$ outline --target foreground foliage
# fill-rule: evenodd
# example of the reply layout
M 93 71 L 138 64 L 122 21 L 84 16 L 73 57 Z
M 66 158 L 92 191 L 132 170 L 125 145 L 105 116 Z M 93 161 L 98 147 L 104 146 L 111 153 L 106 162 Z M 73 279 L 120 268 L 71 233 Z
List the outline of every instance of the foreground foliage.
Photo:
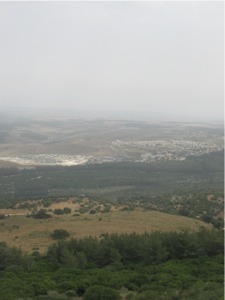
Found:
M 123 299 L 140 300 L 162 299 L 169 300 L 175 299 L 218 300 L 223 299 L 223 231 L 208 231 L 203 229 L 196 233 L 184 231 L 179 233 L 175 232 L 165 233 L 156 232 L 139 235 L 135 234 L 121 234 L 105 235 L 99 239 L 91 237 L 85 238 L 79 240 L 61 241 L 49 248 L 47 254 L 42 257 L 37 251 L 30 255 L 26 255 L 16 248 L 10 248 L 4 243 L 0 243 L 0 287 L 2 300 L 27 299 L 70 299 L 101 300 L 120 299 L 123 294 Z

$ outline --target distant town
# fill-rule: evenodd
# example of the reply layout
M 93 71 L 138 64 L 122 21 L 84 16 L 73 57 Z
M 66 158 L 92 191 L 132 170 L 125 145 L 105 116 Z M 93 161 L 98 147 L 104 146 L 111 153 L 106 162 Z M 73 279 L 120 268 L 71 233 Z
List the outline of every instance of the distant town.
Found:
M 0 166 L 5 167 L 18 167 L 55 166 L 69 166 L 98 163 L 111 162 L 121 162 L 126 161 L 150 163 L 156 161 L 166 161 L 171 160 L 180 161 L 184 160 L 189 156 L 197 156 L 223 150 L 223 128 L 222 124 L 201 124 L 158 122 L 133 121 L 119 120 L 115 121 L 109 120 L 84 120 L 80 119 L 54 120 L 50 120 L 45 121 L 40 119 L 26 120 L 16 119 L 9 119 L 1 120 L 0 136 Z
M 126 146 L 134 148 L 141 151 L 141 150 L 146 153 L 141 154 L 139 159 L 137 161 L 149 162 L 153 161 L 164 160 L 185 160 L 187 156 L 191 156 L 192 155 L 197 156 L 209 153 L 223 150 L 223 146 L 214 145 L 210 145 L 194 141 L 178 140 L 159 140 L 149 141 L 127 142 L 118 140 L 112 143 L 114 146 L 121 147 Z

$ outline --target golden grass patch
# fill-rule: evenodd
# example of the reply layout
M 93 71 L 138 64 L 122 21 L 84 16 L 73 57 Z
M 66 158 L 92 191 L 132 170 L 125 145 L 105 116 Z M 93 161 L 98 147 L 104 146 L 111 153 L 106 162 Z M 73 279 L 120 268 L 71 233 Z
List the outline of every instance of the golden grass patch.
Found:
M 133 233 L 131 232 L 141 233 L 159 230 L 160 231 L 169 231 L 186 229 L 197 230 L 202 226 L 206 227 L 210 229 L 212 226 L 201 221 L 194 219 L 176 215 L 172 215 L 154 211 L 144 211 L 140 209 L 137 209 L 133 211 L 114 211 L 109 213 L 85 214 L 79 216 L 67 215 L 52 215 L 52 218 L 43 220 L 38 219 L 28 218 L 24 215 L 14 215 L 0 221 L 0 231 L 1 241 L 5 241 L 10 246 L 14 246 L 19 247 L 26 252 L 30 252 L 37 250 L 42 253 L 46 252 L 48 246 L 54 242 L 50 235 L 55 229 L 63 229 L 68 230 L 73 238 L 79 238 L 87 236 L 99 236 L 106 233 Z

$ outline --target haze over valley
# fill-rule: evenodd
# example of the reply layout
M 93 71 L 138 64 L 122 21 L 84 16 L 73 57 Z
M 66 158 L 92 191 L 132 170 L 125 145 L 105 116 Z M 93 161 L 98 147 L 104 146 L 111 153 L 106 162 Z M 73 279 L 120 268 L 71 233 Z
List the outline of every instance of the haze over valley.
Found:
M 183 160 L 192 155 L 196 156 L 223 150 L 223 126 L 219 123 L 187 123 L 151 121 L 111 120 L 100 119 L 94 120 L 86 119 L 62 119 L 58 118 L 50 119 L 45 119 L 37 118 L 35 119 L 14 117 L 14 119 L 2 119 L 0 131 L 0 159 L 2 164 L 6 166 L 8 162 L 19 166 L 58 165 L 70 166 L 79 164 L 124 161 L 147 162 L 173 160 Z
M 222 300 L 224 295 L 224 1 L 0 1 L 0 206 L 0 300 Z

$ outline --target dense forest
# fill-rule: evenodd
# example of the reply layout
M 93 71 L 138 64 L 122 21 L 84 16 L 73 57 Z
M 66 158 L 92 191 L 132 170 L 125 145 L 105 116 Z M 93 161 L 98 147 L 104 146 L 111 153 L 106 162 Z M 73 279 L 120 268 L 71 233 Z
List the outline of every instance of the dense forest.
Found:
M 100 238 L 89 237 L 77 240 L 60 240 L 49 248 L 46 254 L 42 256 L 36 250 L 30 255 L 22 253 L 20 249 L 8 247 L 5 243 L 0 243 L 0 287 L 2 300 L 29 299 L 54 299 L 115 300 L 119 299 L 142 300 L 168 300 L 172 299 L 183 300 L 223 300 L 223 232 L 218 230 L 210 231 L 202 229 L 196 233 L 185 231 L 164 233 L 156 232 L 139 235 L 135 234 L 119 234 L 105 235 Z
M 105 234 L 97 238 L 93 237 L 68 240 L 67 235 L 58 236 L 60 229 L 51 237 L 59 241 L 49 247 L 47 252 L 44 256 L 34 249 L 32 254 L 23 253 L 21 249 L 8 247 L 4 242 L 0 242 L 0 278 L 1 300 L 57 299 L 66 300 L 80 299 L 85 300 L 191 300 L 223 300 L 223 255 L 224 243 L 222 227 L 224 222 L 216 217 L 223 211 L 223 151 L 196 157 L 189 157 L 183 161 L 154 162 L 149 164 L 129 162 L 94 164 L 70 167 L 40 167 L 28 169 L 0 169 L 0 208 L 28 208 L 25 199 L 35 199 L 43 204 L 46 209 L 54 201 L 72 196 L 89 198 L 92 202 L 96 200 L 110 207 L 110 203 L 122 205 L 131 210 L 137 207 L 147 210 L 155 210 L 197 218 L 213 224 L 217 229 L 210 231 L 203 229 L 196 233 L 187 231 L 162 233 L 156 232 L 140 234 Z
M 135 207 L 141 207 L 145 210 L 155 210 L 172 214 L 178 214 L 199 219 L 212 224 L 217 228 L 223 227 L 223 221 L 221 217 L 224 203 L 223 198 L 223 156 L 224 152 L 222 151 L 196 157 L 192 156 L 183 161 L 174 161 L 147 163 L 122 162 L 118 163 L 108 163 L 84 165 L 69 167 L 40 167 L 28 169 L 0 169 L 0 208 L 13 208 L 16 206 L 22 208 L 30 208 L 22 204 L 18 206 L 18 203 L 28 199 L 32 199 L 41 200 L 46 208 L 60 197 L 80 196 L 85 195 L 90 199 L 98 201 L 100 203 L 109 203 L 123 205 L 128 205 L 128 209 L 132 209 Z M 211 195 L 211 200 L 209 201 L 209 195 Z
M 133 196 L 145 196 L 150 194 L 154 195 L 185 193 L 207 189 L 223 189 L 223 162 L 224 152 L 222 151 L 196 157 L 192 156 L 183 161 L 172 161 L 148 163 L 140 163 L 128 162 L 82 165 L 70 167 L 40 167 L 28 169 L 0 169 L 0 188 L 1 208 L 9 207 L 20 200 L 31 198 L 36 198 L 54 196 L 78 196 L 84 193 L 90 196 L 97 196 L 101 195 L 101 190 L 104 189 L 104 197 L 108 197 L 109 200 L 114 201 L 121 198 Z

